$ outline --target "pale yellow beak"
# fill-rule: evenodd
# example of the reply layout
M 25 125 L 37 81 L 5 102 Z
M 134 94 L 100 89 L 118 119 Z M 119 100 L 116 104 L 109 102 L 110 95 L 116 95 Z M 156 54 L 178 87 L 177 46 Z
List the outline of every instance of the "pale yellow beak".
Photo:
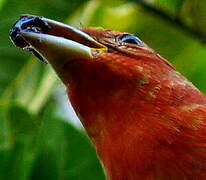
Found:
M 89 35 L 74 27 L 45 18 L 35 16 L 27 15 L 23 16 L 19 19 L 11 30 L 10 33 L 11 38 L 16 45 L 22 48 L 32 49 L 49 62 L 54 68 L 57 72 L 61 70 L 62 67 L 66 62 L 77 59 L 93 58 L 93 53 L 96 51 L 107 51 L 107 47 L 101 44 L 95 40 Z
M 64 62 L 70 61 L 74 59 L 77 59 L 92 58 L 92 48 L 89 47 L 76 42 L 71 40 L 68 40 L 64 38 L 45 34 L 29 33 L 25 32 L 27 33 L 22 33 L 21 35 L 31 46 L 33 48 L 51 64 L 57 70 L 61 69 L 61 65 L 64 65 Z

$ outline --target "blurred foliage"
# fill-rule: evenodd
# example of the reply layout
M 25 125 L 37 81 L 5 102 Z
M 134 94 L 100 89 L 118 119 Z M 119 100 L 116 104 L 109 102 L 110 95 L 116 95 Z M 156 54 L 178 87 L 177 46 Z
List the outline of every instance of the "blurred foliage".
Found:
M 80 0 L 33 0 L 29 1 L 21 0 L 0 0 L 0 85 L 0 179 L 18 180 L 37 179 L 85 179 L 92 179 L 99 180 L 104 179 L 104 173 L 93 148 L 85 133 L 80 129 L 70 124 L 66 118 L 59 117 L 57 112 L 58 106 L 54 96 L 57 87 L 61 84 L 56 76 L 50 67 L 36 61 L 34 57 L 29 53 L 14 47 L 10 41 L 8 35 L 9 29 L 21 14 L 33 14 L 46 17 L 78 26 L 100 26 L 105 28 L 131 32 L 137 35 L 160 54 L 173 63 L 175 67 L 198 87 L 201 91 L 206 92 L 206 48 L 205 44 L 206 40 L 206 0 L 142 0 L 94 0 L 90 1 Z

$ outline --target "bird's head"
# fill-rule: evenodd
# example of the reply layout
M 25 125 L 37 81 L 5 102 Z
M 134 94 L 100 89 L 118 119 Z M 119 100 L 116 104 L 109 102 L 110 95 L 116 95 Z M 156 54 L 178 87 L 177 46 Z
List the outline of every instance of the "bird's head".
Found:
M 83 71 L 91 72 L 94 70 L 95 72 L 110 73 L 109 77 L 114 76 L 121 79 L 121 75 L 128 78 L 136 76 L 139 81 L 142 82 L 147 80 L 152 76 L 156 77 L 164 73 L 164 70 L 169 71 L 173 70 L 170 64 L 158 55 L 137 37 L 128 33 L 102 29 L 103 28 L 84 28 L 78 29 L 71 26 L 41 17 L 25 15 L 18 20 L 10 31 L 10 36 L 14 43 L 19 47 L 27 49 L 33 52 L 37 57 L 45 62 L 49 62 L 54 68 L 59 76 L 63 81 L 66 84 L 70 83 L 74 77 L 73 76 L 83 75 Z
M 159 168 L 171 166 L 170 156 L 173 157 L 174 152 L 166 151 L 161 149 L 162 145 L 167 146 L 166 150 L 172 145 L 174 138 L 186 140 L 176 135 L 181 131 L 191 122 L 192 128 L 197 127 L 202 123 L 201 118 L 197 118 L 189 113 L 200 104 L 205 104 L 206 98 L 165 60 L 150 48 L 137 37 L 128 33 L 108 30 L 97 28 L 82 28 L 78 29 L 58 22 L 41 17 L 27 15 L 21 17 L 10 31 L 10 37 L 17 46 L 32 51 L 39 59 L 50 63 L 69 90 L 69 96 L 73 106 L 89 135 L 95 144 L 98 152 L 106 168 L 108 176 L 112 179 L 146 179 L 153 177 L 147 174 L 148 167 L 155 167 L 154 172 L 156 179 L 167 179 L 172 173 L 167 176 L 158 176 Z M 174 161 L 172 167 L 183 167 L 181 162 L 180 166 L 176 166 L 177 161 Z M 179 145 L 183 150 L 185 143 Z M 168 162 L 164 163 L 165 158 Z M 160 166 L 155 165 L 159 162 Z M 194 167 L 193 163 L 189 166 Z
M 194 102 L 194 94 L 200 93 L 164 59 L 160 56 L 137 37 L 128 33 L 102 29 L 103 28 L 83 28 L 79 29 L 62 23 L 41 17 L 25 15 L 18 20 L 10 31 L 10 37 L 17 46 L 31 51 L 42 61 L 50 63 L 61 79 L 68 88 L 70 98 L 75 109 L 86 121 L 95 123 L 98 119 L 117 119 L 116 123 L 121 119 L 125 119 L 120 122 L 130 122 L 129 117 L 131 117 L 132 112 L 137 113 L 144 111 L 148 108 L 148 113 L 156 109 L 161 109 L 160 105 L 164 107 L 176 104 L 187 103 L 183 101 L 177 101 L 177 97 L 181 97 L 185 94 L 190 94 L 191 99 L 187 98 L 187 102 Z M 98 121 L 104 123 L 104 120 Z

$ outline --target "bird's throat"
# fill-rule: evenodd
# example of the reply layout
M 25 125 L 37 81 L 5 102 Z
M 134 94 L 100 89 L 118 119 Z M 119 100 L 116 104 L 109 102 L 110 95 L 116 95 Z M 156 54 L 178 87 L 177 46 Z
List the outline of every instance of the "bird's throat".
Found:
M 143 179 L 149 177 L 143 172 L 151 172 L 155 171 L 153 165 L 159 157 L 163 162 L 161 164 L 164 168 L 164 162 L 161 158 L 161 153 L 158 152 L 161 147 L 161 143 L 169 145 L 176 141 L 177 135 L 184 124 L 181 118 L 185 119 L 187 114 L 186 110 L 191 110 L 206 102 L 206 98 L 183 77 L 175 71 L 168 71 L 168 73 L 160 82 L 156 82 L 155 76 L 147 79 L 144 75 L 135 79 L 123 78 L 114 75 L 104 66 L 100 63 L 99 68 L 95 67 L 95 72 L 88 68 L 83 68 L 70 74 L 73 78 L 68 88 L 69 96 L 73 106 L 93 143 L 107 171 L 108 176 L 113 180 L 125 178 L 128 179 L 139 177 Z M 130 172 L 124 172 L 130 168 Z M 194 122 L 198 127 L 198 122 Z

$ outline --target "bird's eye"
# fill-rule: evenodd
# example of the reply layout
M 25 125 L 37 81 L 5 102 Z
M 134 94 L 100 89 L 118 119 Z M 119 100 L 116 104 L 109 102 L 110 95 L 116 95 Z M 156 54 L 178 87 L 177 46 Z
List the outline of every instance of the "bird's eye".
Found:
M 144 46 L 144 45 L 141 40 L 137 37 L 132 35 L 127 34 L 123 34 L 125 35 L 122 35 L 118 37 L 118 41 L 125 42 L 126 43 L 135 44 L 139 46 Z

